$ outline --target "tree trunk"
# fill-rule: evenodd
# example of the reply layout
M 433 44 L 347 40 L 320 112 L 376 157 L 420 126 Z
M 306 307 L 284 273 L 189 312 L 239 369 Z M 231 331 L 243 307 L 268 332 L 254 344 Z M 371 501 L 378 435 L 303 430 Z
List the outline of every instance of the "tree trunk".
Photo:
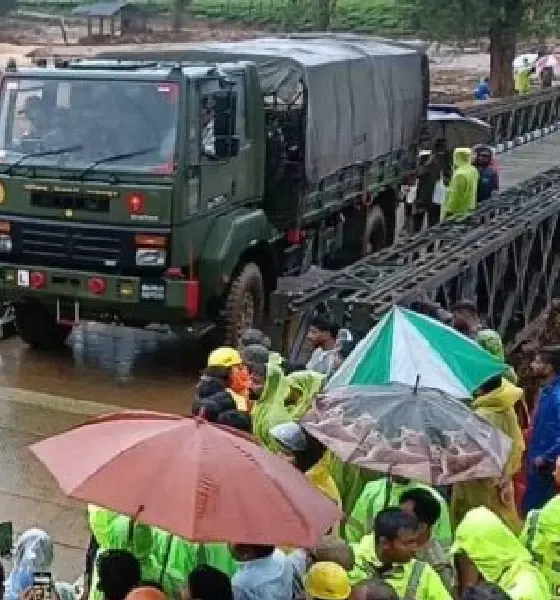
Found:
M 317 3 L 316 28 L 320 31 L 327 31 L 330 25 L 331 18 L 332 12 L 331 0 L 318 0 Z
M 171 13 L 171 28 L 174 33 L 178 33 L 182 30 L 183 22 L 183 10 L 184 0 L 173 0 L 173 3 Z
M 514 27 L 502 22 L 503 23 L 497 23 L 490 29 L 490 84 L 495 96 L 502 97 L 509 96 L 514 93 L 513 62 L 515 57 L 516 47 L 516 31 Z

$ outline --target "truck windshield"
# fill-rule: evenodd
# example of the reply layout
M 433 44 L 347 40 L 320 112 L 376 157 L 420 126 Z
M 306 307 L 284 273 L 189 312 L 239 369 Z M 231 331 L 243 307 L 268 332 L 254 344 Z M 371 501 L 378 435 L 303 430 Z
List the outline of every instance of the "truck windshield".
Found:
M 30 155 L 21 165 L 55 166 L 100 171 L 132 170 L 144 172 L 169 173 L 173 167 L 177 133 L 178 111 L 178 84 L 171 82 L 121 80 L 29 78 L 8 77 L 3 78 L 0 94 L 0 162 L 14 164 L 25 155 Z M 53 153 L 48 150 L 71 147 L 73 152 Z M 114 157 L 109 161 L 104 158 L 108 156 Z

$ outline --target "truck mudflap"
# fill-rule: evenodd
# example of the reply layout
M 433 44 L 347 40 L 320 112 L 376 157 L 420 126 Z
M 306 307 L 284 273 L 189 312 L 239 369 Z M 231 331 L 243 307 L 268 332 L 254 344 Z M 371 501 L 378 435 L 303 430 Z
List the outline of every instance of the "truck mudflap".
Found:
M 196 317 L 195 311 L 199 308 L 193 300 L 192 280 L 162 277 L 136 277 L 88 272 L 80 272 L 54 268 L 30 268 L 26 266 L 0 263 L 0 294 L 7 303 L 33 300 L 50 306 L 59 323 L 75 325 L 87 316 L 113 313 L 136 318 L 171 311 L 175 314 L 177 319 L 188 320 Z

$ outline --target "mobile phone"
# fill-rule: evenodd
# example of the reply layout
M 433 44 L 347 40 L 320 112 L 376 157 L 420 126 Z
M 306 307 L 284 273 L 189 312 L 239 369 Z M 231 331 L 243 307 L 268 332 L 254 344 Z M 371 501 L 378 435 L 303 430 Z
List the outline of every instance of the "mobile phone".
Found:
M 52 574 L 49 572 L 35 572 L 33 575 L 33 583 L 32 587 L 33 593 L 33 600 L 52 600 Z
M 10 556 L 13 548 L 13 527 L 12 522 L 2 522 L 0 525 L 0 556 L 5 557 Z

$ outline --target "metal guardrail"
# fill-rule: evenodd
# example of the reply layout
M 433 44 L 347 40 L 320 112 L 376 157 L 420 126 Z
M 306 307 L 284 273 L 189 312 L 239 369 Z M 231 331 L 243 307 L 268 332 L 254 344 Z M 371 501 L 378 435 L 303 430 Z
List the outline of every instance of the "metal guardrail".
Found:
M 480 313 L 486 315 L 489 323 L 507 340 L 530 323 L 550 301 L 555 292 L 560 268 L 560 167 L 550 170 L 505 191 L 466 218 L 443 222 L 391 247 L 369 256 L 337 272 L 318 272 L 310 283 L 305 276 L 281 282 L 271 301 L 271 316 L 282 329 L 293 325 L 292 320 L 296 314 L 300 325 L 291 333 L 296 345 L 302 341 L 306 323 L 317 308 L 322 305 L 337 322 L 359 333 L 367 332 L 394 304 L 406 306 L 425 296 L 447 307 L 466 297 L 476 297 Z
M 553 87 L 549 89 L 501 100 L 491 100 L 467 107 L 464 111 L 467 115 L 481 119 L 489 123 L 492 127 L 492 144 L 500 150 L 507 149 L 509 143 L 523 143 L 535 138 L 529 135 L 537 131 L 540 136 L 556 129 L 560 118 L 560 87 Z

